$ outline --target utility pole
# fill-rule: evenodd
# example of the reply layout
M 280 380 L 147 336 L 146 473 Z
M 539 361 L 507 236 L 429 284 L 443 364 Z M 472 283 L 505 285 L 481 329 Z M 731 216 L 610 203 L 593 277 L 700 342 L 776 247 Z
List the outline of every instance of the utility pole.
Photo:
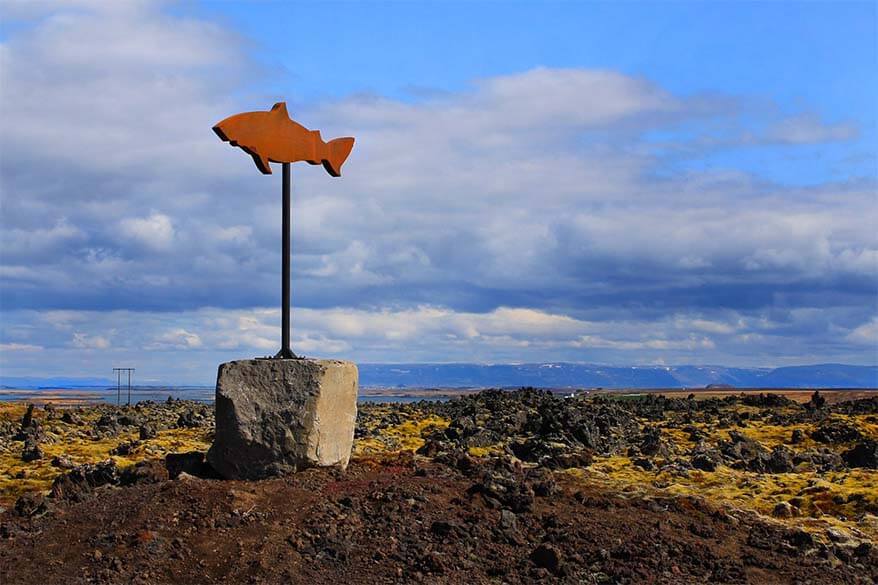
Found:
M 132 374 L 135 370 L 135 368 L 113 368 L 113 371 L 117 373 L 117 406 L 120 406 L 121 396 L 121 375 L 123 371 L 127 372 L 128 377 L 127 396 L 127 405 L 130 406 L 131 404 L 131 378 Z

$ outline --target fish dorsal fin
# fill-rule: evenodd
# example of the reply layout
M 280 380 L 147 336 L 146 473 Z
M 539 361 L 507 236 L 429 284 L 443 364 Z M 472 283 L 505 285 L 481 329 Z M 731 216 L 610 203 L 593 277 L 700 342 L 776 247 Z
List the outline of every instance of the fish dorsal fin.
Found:
M 278 102 L 271 107 L 271 112 L 277 114 L 281 114 L 286 117 L 289 118 L 285 102 Z

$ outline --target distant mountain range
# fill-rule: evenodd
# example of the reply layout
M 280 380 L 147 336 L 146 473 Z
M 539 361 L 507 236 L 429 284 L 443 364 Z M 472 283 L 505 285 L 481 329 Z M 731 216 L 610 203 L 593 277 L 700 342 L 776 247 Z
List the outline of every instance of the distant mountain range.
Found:
M 359 364 L 361 385 L 389 387 L 494 387 L 527 386 L 557 388 L 697 388 L 713 384 L 752 388 L 805 388 L 809 387 L 832 388 L 878 388 L 878 366 L 860 366 L 828 364 L 774 368 L 732 368 L 720 366 L 643 366 L 619 367 L 566 363 L 544 363 L 540 364 L 498 365 L 454 364 Z
M 116 380 L 110 380 L 109 378 L 87 377 L 22 377 L 4 376 L 0 375 L 0 387 L 5 388 L 18 388 L 22 389 L 41 388 L 79 388 L 116 386 Z
M 414 388 L 446 387 L 511 387 L 528 386 L 550 388 L 702 388 L 711 384 L 745 388 L 878 388 L 878 366 L 827 364 L 773 368 L 734 368 L 719 366 L 635 366 L 627 367 L 561 363 L 483 365 L 463 364 L 359 364 L 360 384 L 365 387 Z M 65 388 L 114 387 L 117 382 L 108 378 L 81 378 L 59 377 L 48 378 L 0 376 L 0 386 L 8 388 Z

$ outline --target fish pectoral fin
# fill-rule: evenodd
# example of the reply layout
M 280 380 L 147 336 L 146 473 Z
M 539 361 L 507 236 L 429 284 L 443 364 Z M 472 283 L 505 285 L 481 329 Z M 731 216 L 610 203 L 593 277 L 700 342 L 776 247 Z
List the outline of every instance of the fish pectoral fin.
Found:
M 256 153 L 250 153 L 258 169 L 264 174 L 273 174 L 268 159 Z

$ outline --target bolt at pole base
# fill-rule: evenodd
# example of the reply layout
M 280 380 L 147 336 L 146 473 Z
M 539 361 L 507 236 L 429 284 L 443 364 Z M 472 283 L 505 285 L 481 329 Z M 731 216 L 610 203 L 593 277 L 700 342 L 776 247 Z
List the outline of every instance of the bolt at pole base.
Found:
M 287 348 L 282 348 L 276 355 L 275 353 L 274 359 L 300 359 L 297 355 L 293 353 L 291 349 Z

